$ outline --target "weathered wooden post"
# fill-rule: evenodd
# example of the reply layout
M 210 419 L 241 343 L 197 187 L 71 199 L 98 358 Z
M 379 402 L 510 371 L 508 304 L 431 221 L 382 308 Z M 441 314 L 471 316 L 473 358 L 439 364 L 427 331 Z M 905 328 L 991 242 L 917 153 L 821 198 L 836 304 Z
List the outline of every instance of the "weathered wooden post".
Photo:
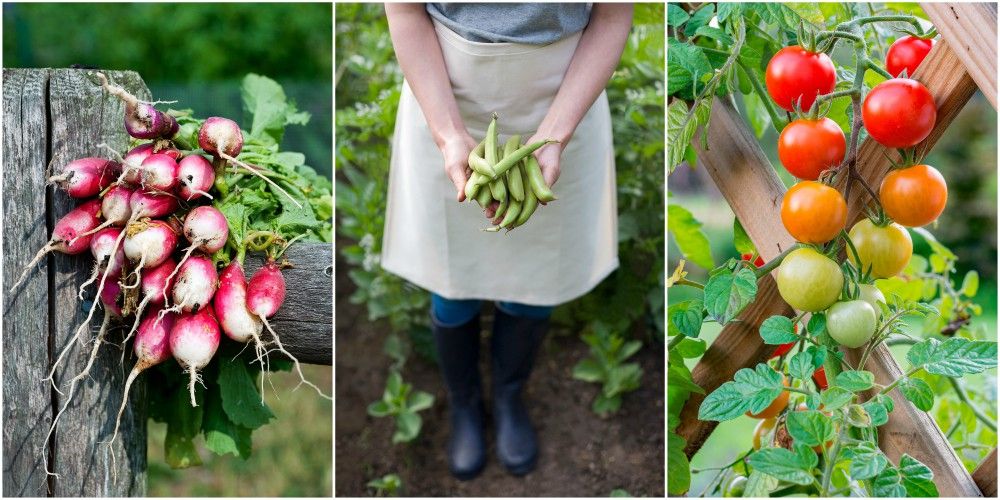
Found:
M 4 289 L 3 327 L 3 496 L 140 496 L 145 494 L 146 446 L 145 383 L 137 380 L 114 447 L 117 470 L 112 470 L 110 449 L 101 442 L 109 440 L 121 400 L 126 372 L 114 347 L 102 348 L 87 380 L 82 383 L 47 446 L 47 463 L 43 461 L 43 448 L 50 424 L 67 397 L 44 380 L 52 362 L 86 316 L 91 301 L 79 302 L 75 293 L 90 272 L 91 258 L 51 254 L 36 267 L 19 290 Z M 58 69 L 5 69 L 3 91 L 4 200 L 3 281 L 9 288 L 37 250 L 47 242 L 55 221 L 78 203 L 65 194 L 45 187 L 47 166 L 57 169 L 75 158 L 108 155 L 101 142 L 121 152 L 129 142 L 122 123 L 123 104 L 106 95 L 88 70 Z M 296 266 L 285 271 L 289 291 L 285 305 L 272 322 L 287 349 L 305 363 L 332 364 L 332 244 L 295 244 L 284 256 Z M 65 382 L 84 367 L 88 354 L 86 346 L 76 345 L 59 371 L 56 382 L 65 393 Z M 112 71 L 104 73 L 141 99 L 150 99 L 149 91 L 137 73 Z M 248 274 L 261 265 L 260 259 L 247 259 Z M 103 316 L 98 311 L 91 326 L 95 331 Z M 120 341 L 120 331 L 108 337 Z M 46 467 L 60 477 L 47 476 Z

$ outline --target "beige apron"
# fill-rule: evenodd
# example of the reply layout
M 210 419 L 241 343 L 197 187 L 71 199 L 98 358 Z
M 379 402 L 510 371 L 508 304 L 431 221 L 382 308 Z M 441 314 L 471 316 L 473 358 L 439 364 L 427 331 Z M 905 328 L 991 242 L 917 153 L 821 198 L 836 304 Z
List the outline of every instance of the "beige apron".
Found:
M 456 189 L 445 173 L 442 154 L 435 144 L 423 114 L 409 86 L 404 82 L 395 124 L 382 261 L 383 268 L 423 288 L 449 299 L 480 299 L 515 302 L 533 305 L 558 305 L 585 294 L 618 266 L 615 171 L 610 114 L 606 95 L 602 93 L 585 116 L 561 157 L 561 175 L 553 190 L 559 199 L 539 208 L 526 224 L 506 234 L 481 231 L 490 224 L 475 201 L 456 202 Z M 545 46 L 506 43 L 469 42 L 436 21 L 435 26 L 459 109 L 470 134 L 477 139 L 484 137 L 492 111 L 498 112 L 501 143 L 515 133 L 527 139 L 542 121 L 558 90 L 580 38 L 579 33 Z

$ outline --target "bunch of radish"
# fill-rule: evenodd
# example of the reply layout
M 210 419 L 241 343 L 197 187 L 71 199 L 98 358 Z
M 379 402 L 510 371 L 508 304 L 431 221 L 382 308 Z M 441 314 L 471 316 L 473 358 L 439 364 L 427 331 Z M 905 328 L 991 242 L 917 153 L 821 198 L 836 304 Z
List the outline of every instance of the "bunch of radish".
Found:
M 494 232 L 503 229 L 511 230 L 526 223 L 535 211 L 539 203 L 547 203 L 557 199 L 543 177 L 539 164 L 532 153 L 547 144 L 558 141 L 548 140 L 540 141 L 527 145 L 522 144 L 520 135 L 511 135 L 504 145 L 500 146 L 497 127 L 497 114 L 494 113 L 484 138 L 469 155 L 468 162 L 472 173 L 465 186 L 465 196 L 467 200 L 474 200 L 485 210 L 497 201 L 493 226 L 484 230 Z
M 13 288 L 15 292 L 45 255 L 52 251 L 74 256 L 89 251 L 94 259 L 93 272 L 78 294 L 82 300 L 87 287 L 96 284 L 94 305 L 55 360 L 47 379 L 62 394 L 54 375 L 74 343 L 88 341 L 91 322 L 99 305 L 104 310 L 104 320 L 92 343 L 85 368 L 69 380 L 67 398 L 51 424 L 49 438 L 72 399 L 78 385 L 89 373 L 112 322 L 131 317 L 121 349 L 134 337 L 132 347 L 137 360 L 128 377 L 121 406 L 109 444 L 114 442 L 131 385 L 140 373 L 173 357 L 188 375 L 191 406 L 197 406 L 196 391 L 200 371 L 214 358 L 223 334 L 235 342 L 252 343 L 263 368 L 268 352 L 279 352 L 293 361 L 303 382 L 322 392 L 303 378 L 297 359 L 283 347 L 269 321 L 283 304 L 286 286 L 277 259 L 291 242 L 285 242 L 280 251 L 269 254 L 266 264 L 247 281 L 242 265 L 245 249 L 232 259 L 224 247 L 246 248 L 246 242 L 231 240 L 227 217 L 214 205 L 225 200 L 213 187 L 228 167 L 260 177 L 274 187 L 276 191 L 300 204 L 256 167 L 237 159 L 243 145 L 243 135 L 235 121 L 217 117 L 208 118 L 198 133 L 198 150 L 183 151 L 171 140 L 178 131 L 177 119 L 110 83 L 103 74 L 96 74 L 105 90 L 125 102 L 124 127 L 131 137 L 145 141 L 112 160 L 93 157 L 70 161 L 49 181 L 81 203 L 57 222 L 50 240 L 27 266 Z M 261 338 L 266 326 L 271 339 Z

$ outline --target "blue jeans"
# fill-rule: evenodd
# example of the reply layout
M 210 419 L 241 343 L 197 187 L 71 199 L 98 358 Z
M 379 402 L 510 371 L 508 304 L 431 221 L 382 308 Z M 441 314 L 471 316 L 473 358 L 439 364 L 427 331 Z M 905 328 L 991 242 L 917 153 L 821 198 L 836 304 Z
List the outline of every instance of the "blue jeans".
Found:
M 466 300 L 451 300 L 432 293 L 432 310 L 434 317 L 442 327 L 456 327 L 464 324 L 471 320 L 479 313 L 482 301 L 474 299 Z M 550 306 L 536 306 L 502 301 L 497 303 L 497 308 L 510 315 L 520 317 L 526 317 L 532 319 L 547 319 L 551 314 L 554 308 Z

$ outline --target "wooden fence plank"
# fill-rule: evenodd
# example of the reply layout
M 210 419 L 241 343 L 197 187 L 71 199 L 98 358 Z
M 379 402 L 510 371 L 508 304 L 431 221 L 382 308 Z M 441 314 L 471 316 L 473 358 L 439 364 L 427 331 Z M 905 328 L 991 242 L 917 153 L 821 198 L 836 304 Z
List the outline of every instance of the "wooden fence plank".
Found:
M 693 141 L 698 149 L 700 161 L 709 172 L 764 258 L 769 260 L 793 242 L 781 224 L 779 213 L 784 189 L 753 136 L 731 103 L 724 99 L 716 99 L 707 138 L 712 150 L 702 150 L 700 138 Z M 903 450 L 920 460 L 933 470 L 941 496 L 978 496 L 979 492 L 940 430 L 927 414 L 916 410 L 907 404 L 899 404 L 880 433 L 882 449 L 895 462 Z M 771 346 L 763 347 L 756 330 L 759 326 L 761 310 L 768 309 L 786 314 L 791 312 L 764 277 L 759 284 L 761 292 L 752 310 L 746 311 L 740 321 L 726 326 L 693 371 L 694 382 L 710 393 L 742 367 L 752 366 L 764 359 Z M 939 107 L 938 119 L 934 130 L 922 146 L 933 145 L 974 92 L 974 86 L 968 74 L 954 69 L 961 66 L 946 41 L 937 44 L 914 75 L 930 89 Z M 689 441 L 685 451 L 690 458 L 697 451 L 717 424 L 696 420 L 697 409 L 703 398 L 691 396 L 683 409 L 678 433 Z M 875 187 L 888 170 L 888 161 L 881 157 L 881 146 L 867 140 L 859 149 L 858 171 Z M 899 368 L 883 347 L 878 350 L 867 367 L 880 382 L 899 372 Z M 852 222 L 861 214 L 861 189 L 856 189 L 849 201 Z M 938 445 L 930 447 L 913 446 L 914 438 L 929 439 Z
M 972 475 L 973 479 L 984 497 L 997 497 L 997 450 L 995 447 L 991 452 L 977 467 Z
M 922 2 L 921 6 L 943 38 L 954 48 L 954 52 L 978 87 L 990 102 L 995 110 L 997 107 L 997 74 L 998 68 L 997 35 L 997 3 L 948 3 Z
M 3 69 L 3 156 L 5 164 L 3 207 L 3 280 L 8 290 L 4 295 L 3 330 L 3 407 L 5 425 L 3 429 L 3 496 L 46 496 L 46 477 L 41 463 L 43 442 L 52 418 L 49 385 L 41 380 L 47 375 L 49 351 L 46 341 L 49 321 L 47 274 L 43 271 L 24 284 L 17 295 L 9 293 L 9 286 L 17 280 L 22 268 L 50 237 L 46 225 L 44 167 L 47 161 L 46 130 L 47 115 L 46 98 L 48 80 L 46 72 Z

